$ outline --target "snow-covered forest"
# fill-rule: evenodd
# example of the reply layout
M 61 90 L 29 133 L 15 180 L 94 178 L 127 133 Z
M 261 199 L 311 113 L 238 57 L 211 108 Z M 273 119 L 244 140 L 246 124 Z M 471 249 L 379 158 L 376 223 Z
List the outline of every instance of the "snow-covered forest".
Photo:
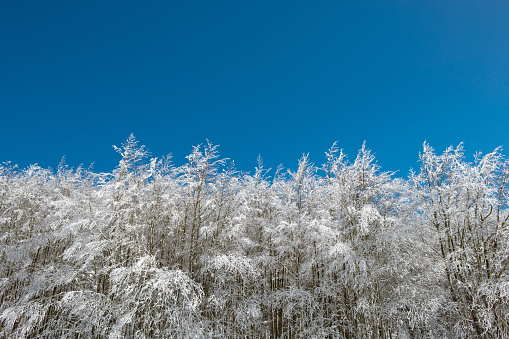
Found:
M 56 172 L 33 165 L 23 170 L 5 162 L 0 168 L 0 338 L 467 338 L 509 338 L 509 208 L 509 163 L 498 149 L 486 155 L 477 154 L 472 162 L 467 162 L 461 145 L 439 154 L 426 142 L 420 152 L 420 168 L 404 180 L 380 169 L 373 154 L 364 146 L 350 160 L 335 144 L 326 153 L 323 165 L 314 165 L 305 154 L 293 170 L 265 168 L 261 159 L 252 173 L 237 172 L 231 161 L 220 157 L 217 146 L 210 143 L 194 147 L 183 166 L 174 166 L 170 157 L 154 158 L 131 135 L 121 147 L 115 148 L 121 159 L 112 173 L 95 173 L 92 169 L 69 168 L 63 160 Z

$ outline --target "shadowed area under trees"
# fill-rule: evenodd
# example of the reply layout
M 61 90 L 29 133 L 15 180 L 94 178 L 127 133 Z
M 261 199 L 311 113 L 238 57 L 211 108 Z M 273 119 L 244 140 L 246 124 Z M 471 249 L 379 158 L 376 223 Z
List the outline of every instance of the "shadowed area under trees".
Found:
M 404 180 L 382 171 L 364 144 L 352 161 L 334 144 L 327 152 L 323 166 L 312 164 L 306 154 L 299 160 L 297 170 L 266 169 L 260 158 L 253 174 L 238 172 L 231 161 L 219 157 L 218 147 L 210 143 L 194 147 L 183 166 L 172 165 L 171 157 L 153 158 L 131 135 L 121 147 L 114 147 L 122 159 L 112 173 L 97 173 L 81 167 L 72 170 L 62 161 L 56 172 L 33 165 L 23 170 L 5 162 L 0 169 L 0 338 L 439 338 L 509 338 L 509 296 L 508 203 L 509 163 L 498 149 L 486 155 L 476 154 L 474 162 L 466 162 L 461 144 L 438 155 L 426 142 L 420 154 L 420 169 Z

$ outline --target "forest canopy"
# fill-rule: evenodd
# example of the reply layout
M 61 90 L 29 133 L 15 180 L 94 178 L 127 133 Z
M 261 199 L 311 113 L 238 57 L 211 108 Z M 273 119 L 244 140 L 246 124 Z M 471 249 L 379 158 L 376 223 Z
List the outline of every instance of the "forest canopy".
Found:
M 404 180 L 380 169 L 372 152 L 364 144 L 352 161 L 334 144 L 326 153 L 324 165 L 315 165 L 303 154 L 296 170 L 266 169 L 261 158 L 252 174 L 238 171 L 230 160 L 219 157 L 218 146 L 208 143 L 194 147 L 185 164 L 175 167 L 170 156 L 153 159 L 132 135 L 116 150 L 121 157 L 117 167 L 109 173 L 96 173 L 91 169 L 68 167 L 63 160 L 56 171 L 33 165 L 22 170 L 9 163 L 0 164 L 0 338 L 429 338 L 509 338 L 509 215 L 508 204 L 509 163 L 498 148 L 486 155 L 477 153 L 472 162 L 466 161 L 462 144 L 439 154 L 426 142 L 419 154 L 420 168 Z

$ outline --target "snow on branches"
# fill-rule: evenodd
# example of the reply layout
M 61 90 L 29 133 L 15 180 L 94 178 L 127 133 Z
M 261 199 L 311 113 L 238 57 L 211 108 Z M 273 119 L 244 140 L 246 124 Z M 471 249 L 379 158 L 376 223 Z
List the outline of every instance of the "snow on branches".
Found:
M 82 168 L 70 169 L 63 159 L 56 172 L 34 165 L 22 170 L 6 162 L 0 166 L 0 338 L 397 338 L 451 337 L 509 338 L 509 209 L 509 163 L 498 148 L 487 155 L 476 154 L 471 162 L 466 161 L 462 144 L 439 155 L 426 142 L 420 155 L 421 169 L 404 180 L 382 171 L 364 143 L 352 163 L 335 144 L 326 154 L 325 164 L 316 168 L 306 153 L 298 162 L 296 170 L 270 172 L 259 158 L 254 174 L 237 172 L 232 162 L 220 157 L 217 146 L 209 142 L 193 148 L 184 166 L 173 166 L 171 157 L 153 158 L 132 134 L 121 147 L 114 147 L 122 159 L 112 173 L 97 173 Z

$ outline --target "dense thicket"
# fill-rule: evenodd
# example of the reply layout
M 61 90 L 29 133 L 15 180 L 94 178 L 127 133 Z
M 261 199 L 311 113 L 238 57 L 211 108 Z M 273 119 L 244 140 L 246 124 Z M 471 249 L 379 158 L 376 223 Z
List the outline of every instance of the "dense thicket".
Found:
M 216 145 L 195 146 L 184 166 L 173 166 L 169 157 L 149 159 L 147 150 L 131 136 L 118 150 L 122 160 L 112 173 L 96 173 L 82 168 L 70 169 L 62 162 L 56 173 L 34 165 L 22 170 L 8 164 L 0 166 L 0 338 L 426 338 L 509 338 L 508 225 L 509 221 L 508 198 L 509 164 L 498 150 L 466 163 L 461 145 L 438 156 L 427 143 L 420 154 L 421 168 L 406 180 L 394 178 L 391 173 L 381 172 L 371 152 L 363 146 L 352 162 L 333 144 L 320 168 L 311 163 L 305 154 L 299 161 L 297 171 L 268 171 L 260 160 L 253 174 L 239 173 L 227 159 L 220 159 Z

